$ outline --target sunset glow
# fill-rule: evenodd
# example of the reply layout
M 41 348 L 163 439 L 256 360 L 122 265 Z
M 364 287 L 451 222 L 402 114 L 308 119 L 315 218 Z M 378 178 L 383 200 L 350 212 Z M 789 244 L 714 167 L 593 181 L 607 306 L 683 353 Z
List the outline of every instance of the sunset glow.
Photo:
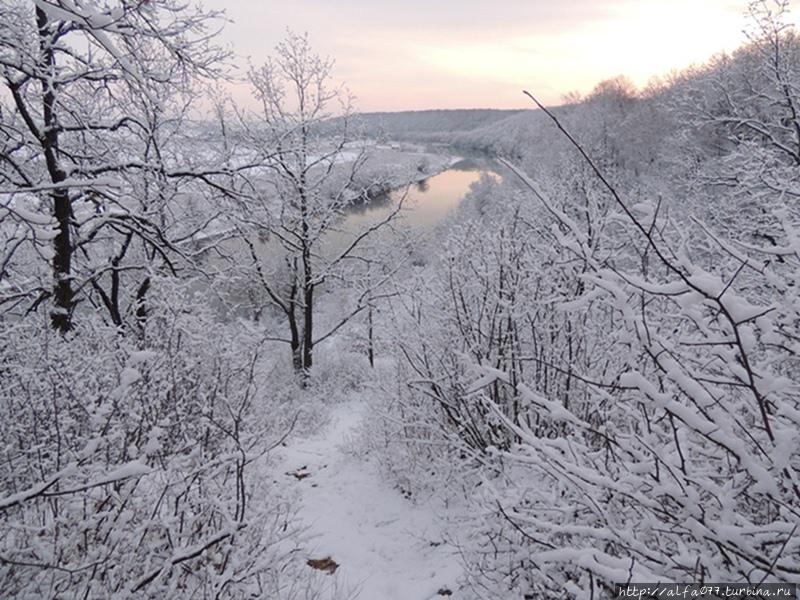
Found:
M 391 110 L 493 106 L 501 108 L 526 107 L 521 89 L 534 89 L 546 102 L 557 103 L 568 91 L 588 92 L 601 80 L 623 74 L 641 88 L 651 79 L 705 60 L 720 51 L 731 51 L 746 41 L 744 30 L 747 3 L 737 0 L 676 1 L 574 0 L 557 4 L 511 0 L 492 6 L 472 0 L 458 3 L 384 2 L 375 5 L 359 0 L 324 3 L 317 0 L 299 0 L 288 7 L 274 0 L 262 2 L 212 0 L 206 6 L 225 9 L 233 22 L 227 27 L 223 37 L 236 45 L 242 65 L 248 56 L 255 64 L 270 52 L 287 28 L 308 32 L 317 47 L 337 60 L 336 76 L 352 89 L 362 110 Z M 236 95 L 243 100 L 248 92 L 237 88 Z

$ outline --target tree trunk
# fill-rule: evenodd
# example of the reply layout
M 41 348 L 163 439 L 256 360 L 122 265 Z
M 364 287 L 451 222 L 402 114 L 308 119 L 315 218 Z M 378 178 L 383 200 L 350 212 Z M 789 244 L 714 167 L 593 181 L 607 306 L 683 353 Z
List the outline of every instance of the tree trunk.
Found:
M 136 294 L 136 309 L 135 314 L 139 329 L 140 338 L 145 338 L 145 329 L 147 318 L 147 313 L 146 296 L 149 290 L 151 282 L 150 277 L 146 277 L 142 282 L 139 287 Z
M 58 223 L 58 233 L 54 240 L 54 255 L 52 264 L 54 273 L 54 299 L 55 307 L 51 314 L 51 318 L 53 327 L 63 332 L 69 331 L 72 327 L 73 292 L 71 283 L 71 267 L 72 249 L 70 237 L 70 218 L 71 208 L 68 193 L 65 189 L 53 191 L 54 214 Z
M 301 343 L 297 322 L 294 310 L 294 304 L 291 304 L 291 310 L 286 311 L 286 312 L 290 330 L 290 343 L 293 367 L 296 374 L 300 375 L 303 371 L 303 361 Z
M 308 378 L 311 369 L 313 365 L 313 298 L 314 286 L 306 284 L 304 291 L 304 311 L 303 370 L 304 379 Z
M 373 317 L 373 308 L 371 303 L 368 308 L 368 357 L 369 363 L 371 368 L 374 368 L 374 340 Z
M 301 177 L 301 205 L 302 227 L 302 264 L 303 272 L 302 281 L 303 303 L 303 355 L 302 365 L 304 386 L 308 379 L 313 360 L 313 302 L 314 284 L 312 280 L 311 248 L 310 235 L 310 226 L 308 210 L 308 200 L 305 193 L 305 176 L 304 173 Z M 304 127 L 303 132 L 303 148 L 306 148 L 306 132 Z
M 55 188 L 51 194 L 53 205 L 53 213 L 58 225 L 58 232 L 54 240 L 54 255 L 52 261 L 54 280 L 54 307 L 51 317 L 53 327 L 63 332 L 70 330 L 72 326 L 73 295 L 71 273 L 72 246 L 70 236 L 71 202 L 67 188 Z M 53 184 L 59 184 L 65 180 L 66 176 L 59 164 L 58 122 L 56 108 L 56 91 L 52 80 L 42 79 L 42 105 L 44 129 L 41 136 L 41 142 L 48 172 Z M 52 47 L 52 36 L 49 31 L 47 14 L 40 8 L 36 8 L 36 17 L 39 36 L 40 58 L 42 65 L 52 73 L 55 71 L 55 57 Z

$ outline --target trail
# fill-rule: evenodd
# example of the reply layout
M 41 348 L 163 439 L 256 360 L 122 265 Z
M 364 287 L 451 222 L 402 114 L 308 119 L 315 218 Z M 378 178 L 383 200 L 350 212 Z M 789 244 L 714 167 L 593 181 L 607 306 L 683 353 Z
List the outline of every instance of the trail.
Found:
M 334 574 L 330 575 L 330 590 L 337 587 L 356 591 L 350 598 L 361 600 L 458 600 L 456 583 L 461 571 L 456 551 L 442 542 L 442 532 L 432 507 L 414 505 L 382 479 L 375 465 L 366 458 L 347 451 L 347 445 L 355 434 L 367 407 L 359 400 L 334 406 L 331 421 L 325 429 L 312 437 L 293 441 L 282 451 L 281 476 L 291 480 L 289 484 L 297 488 L 300 498 L 299 516 L 314 536 L 305 558 L 318 560 L 329 557 L 339 565 Z

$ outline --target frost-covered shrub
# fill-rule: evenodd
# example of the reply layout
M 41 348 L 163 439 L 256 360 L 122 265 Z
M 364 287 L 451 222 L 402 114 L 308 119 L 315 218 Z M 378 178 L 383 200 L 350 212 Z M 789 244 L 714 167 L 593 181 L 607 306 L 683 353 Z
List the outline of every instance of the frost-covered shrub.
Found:
M 344 401 L 352 398 L 354 394 L 362 392 L 371 379 L 370 367 L 366 355 L 362 353 L 354 351 L 345 345 L 341 339 L 335 338 L 331 344 L 326 344 L 319 353 L 317 361 L 312 370 L 308 385 L 308 391 L 313 395 L 324 399 L 328 402 Z
M 464 495 L 464 491 L 474 486 L 475 481 L 466 477 L 462 460 L 465 456 L 460 454 L 460 443 L 443 434 L 443 422 L 437 415 L 437 403 L 406 385 L 415 378 L 413 371 L 401 361 L 389 361 L 378 365 L 379 371 L 378 380 L 383 383 L 370 392 L 370 409 L 366 415 L 361 434 L 361 444 L 367 448 L 386 476 L 409 499 L 436 497 L 445 502 Z
M 124 335 L 85 315 L 67 336 L 57 334 L 35 316 L 20 322 L 3 321 L 0 354 L 0 482 L 0 586 L 10 598 L 249 597 L 290 598 L 306 579 L 292 553 L 299 540 L 290 501 L 273 493 L 260 473 L 266 452 L 289 430 L 292 414 L 274 403 L 262 371 L 264 357 L 257 337 L 233 326 L 216 324 L 176 292 L 168 300 L 153 293 L 144 335 Z
M 708 86 L 700 117 L 727 142 L 711 151 L 692 145 L 693 156 L 654 157 L 660 165 L 673 163 L 667 178 L 655 168 L 640 181 L 627 160 L 618 161 L 619 139 L 610 140 L 608 157 L 601 136 L 618 137 L 617 131 L 598 132 L 579 123 L 585 107 L 575 107 L 569 129 L 597 161 L 592 164 L 576 152 L 550 157 L 547 143 L 528 163 L 533 179 L 520 172 L 510 176 L 529 190 L 522 199 L 512 183 L 467 202 L 469 210 L 454 220 L 454 235 L 400 303 L 408 317 L 398 325 L 402 381 L 409 389 L 393 397 L 384 429 L 410 457 L 408 463 L 438 465 L 417 431 L 403 437 L 399 418 L 409 409 L 431 440 L 443 442 L 462 479 L 475 483 L 467 493 L 472 526 L 462 537 L 468 583 L 477 598 L 608 597 L 615 583 L 630 581 L 795 581 L 799 575 L 800 465 L 800 362 L 800 317 L 796 142 L 790 104 L 799 98 L 794 54 L 767 52 L 752 46 L 760 75 L 738 72 L 759 94 L 730 80 L 696 77 L 692 84 Z M 794 52 L 796 37 L 767 29 L 763 47 Z M 693 131 L 671 130 L 671 148 L 698 143 Z M 419 476 L 393 463 L 396 474 L 411 478 Z M 518 236 L 507 235 L 516 217 Z M 713 186 L 701 180 L 711 174 L 718 179 Z M 771 55 L 792 64 L 771 64 Z
M 488 406 L 519 439 L 509 449 L 500 449 L 503 472 L 476 500 L 485 515 L 475 528 L 477 543 L 465 553 L 473 589 L 482 599 L 515 592 L 531 598 L 565 593 L 576 598 L 604 597 L 616 583 L 628 581 L 792 581 L 797 577 L 799 545 L 794 536 L 800 511 L 797 474 L 800 467 L 798 360 L 798 212 L 790 204 L 770 214 L 772 245 L 763 247 L 721 237 L 698 219 L 692 229 L 685 219 L 673 222 L 658 202 L 627 203 L 610 185 L 606 190 L 614 202 L 605 227 L 582 228 L 568 213 L 570 198 L 558 184 L 542 194 L 532 180 L 525 181 L 552 223 L 553 241 L 585 266 L 575 277 L 579 294 L 550 296 L 551 310 L 561 311 L 576 320 L 593 313 L 592 327 L 580 330 L 584 341 L 603 336 L 613 361 L 599 369 L 600 362 L 576 373 L 579 385 L 588 392 L 588 402 L 577 405 L 544 392 L 534 379 L 484 367 L 470 389 L 473 402 Z M 496 385 L 517 390 L 545 428 L 511 421 L 489 392 Z M 573 363 L 561 362 L 561 370 L 571 369 Z
M 548 233 L 532 204 L 511 187 L 487 178 L 476 185 L 450 224 L 449 233 L 437 251 L 438 258 L 407 282 L 392 311 L 394 333 L 389 347 L 397 349 L 396 389 L 388 389 L 372 423 L 373 445 L 387 470 L 404 489 L 447 497 L 472 495 L 484 476 L 497 475 L 492 453 L 495 448 L 509 449 L 519 437 L 505 425 L 503 418 L 535 429 L 545 435 L 558 435 L 560 426 L 542 418 L 517 384 L 526 382 L 565 403 L 602 418 L 596 406 L 587 406 L 588 392 L 578 384 L 581 372 L 605 369 L 616 359 L 605 351 L 609 340 L 600 336 L 587 336 L 586 331 L 607 321 L 607 311 L 588 312 L 578 320 L 555 308 L 555 298 L 575 298 L 580 290 L 574 279 L 583 266 L 549 241 L 541 243 L 537 240 Z M 475 382 L 484 375 L 483 368 L 509 374 L 510 386 L 489 383 L 483 389 L 492 405 L 474 395 Z M 587 203 L 586 211 L 597 209 Z
M 628 357 L 620 372 L 610 380 L 592 372 L 595 402 L 604 408 L 604 420 L 595 422 L 575 407 L 556 402 L 532 388 L 523 391 L 542 418 L 561 425 L 563 433 L 553 437 L 504 419 L 508 427 L 519 435 L 519 443 L 502 455 L 508 463 L 504 481 L 489 498 L 495 514 L 481 525 L 483 543 L 471 552 L 472 573 L 489 574 L 473 583 L 489 595 L 512 589 L 537 597 L 567 590 L 573 597 L 590 598 L 626 581 L 793 581 L 797 574 L 799 545 L 794 536 L 800 511 L 797 476 L 800 460 L 798 371 L 796 334 L 799 318 L 796 288 L 799 253 L 792 224 L 785 219 L 783 262 L 795 265 L 790 269 L 756 268 L 762 279 L 756 288 L 736 271 L 724 278 L 705 270 L 686 254 L 672 253 L 664 239 L 641 242 L 654 255 L 650 267 L 612 260 L 592 268 L 583 278 L 587 285 L 582 300 L 573 302 L 569 310 L 584 310 L 594 302 L 604 304 L 614 311 L 619 351 Z M 509 375 L 486 370 L 480 386 L 491 382 L 509 386 Z M 760 265 L 755 255 L 736 254 L 742 269 Z M 674 239 L 678 235 L 663 228 L 644 228 Z M 485 392 L 474 388 L 479 400 L 493 405 Z

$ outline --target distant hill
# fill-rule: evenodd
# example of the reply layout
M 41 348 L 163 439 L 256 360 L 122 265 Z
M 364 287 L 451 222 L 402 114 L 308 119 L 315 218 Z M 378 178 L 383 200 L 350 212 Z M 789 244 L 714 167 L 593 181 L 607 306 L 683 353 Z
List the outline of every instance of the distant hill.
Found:
M 454 109 L 452 110 L 433 110 L 361 113 L 359 118 L 367 134 L 376 137 L 381 135 L 396 139 L 436 139 L 442 134 L 451 134 L 471 131 L 489 126 L 513 116 L 531 112 L 527 110 L 471 109 Z

